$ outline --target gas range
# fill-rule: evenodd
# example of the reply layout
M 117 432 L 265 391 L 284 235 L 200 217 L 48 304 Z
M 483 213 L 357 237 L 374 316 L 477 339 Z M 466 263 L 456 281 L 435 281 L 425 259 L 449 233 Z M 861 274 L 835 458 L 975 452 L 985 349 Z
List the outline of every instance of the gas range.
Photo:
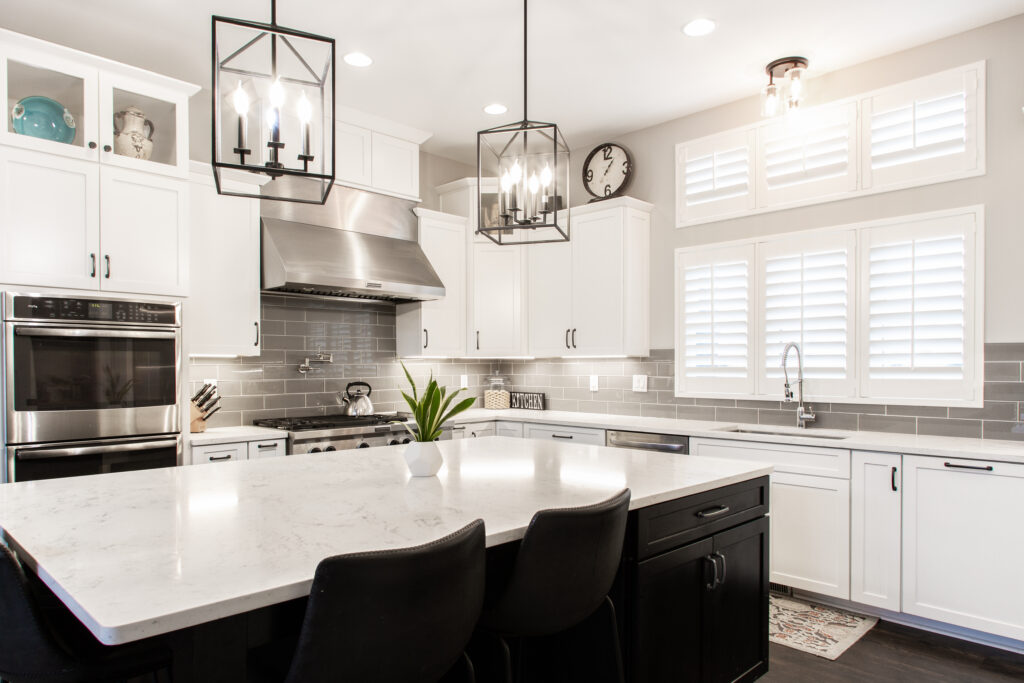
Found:
M 253 425 L 287 431 L 288 454 L 328 452 L 342 450 L 409 443 L 411 438 L 404 426 L 412 417 L 407 412 L 364 416 L 329 415 L 283 418 L 256 419 Z M 452 437 L 448 429 L 440 438 L 447 439 Z

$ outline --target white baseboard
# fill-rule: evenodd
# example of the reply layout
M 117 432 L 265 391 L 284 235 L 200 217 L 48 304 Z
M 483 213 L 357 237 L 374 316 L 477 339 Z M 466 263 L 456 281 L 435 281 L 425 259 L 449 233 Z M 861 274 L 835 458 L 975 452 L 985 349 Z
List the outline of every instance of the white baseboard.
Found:
M 793 597 L 844 609 L 855 613 L 877 617 L 886 621 L 1000 649 L 1024 655 L 1024 642 L 1000 636 L 898 612 L 888 610 L 793 588 Z

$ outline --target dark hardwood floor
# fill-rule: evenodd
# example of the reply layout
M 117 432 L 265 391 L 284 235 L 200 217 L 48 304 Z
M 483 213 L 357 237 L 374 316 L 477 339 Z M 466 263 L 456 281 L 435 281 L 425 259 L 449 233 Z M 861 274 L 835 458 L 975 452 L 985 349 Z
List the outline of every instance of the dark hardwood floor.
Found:
M 758 681 L 766 683 L 829 683 L 864 681 L 951 683 L 955 682 L 1000 683 L 1024 680 L 1024 656 L 899 625 L 882 621 L 834 662 L 774 643 L 770 645 L 770 672 Z

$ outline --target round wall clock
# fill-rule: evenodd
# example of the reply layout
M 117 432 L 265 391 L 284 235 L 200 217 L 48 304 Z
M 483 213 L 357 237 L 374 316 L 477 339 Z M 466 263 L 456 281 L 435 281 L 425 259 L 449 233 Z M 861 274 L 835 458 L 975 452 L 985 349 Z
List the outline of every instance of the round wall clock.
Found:
M 625 190 L 631 181 L 633 170 L 632 160 L 628 151 L 620 145 L 613 143 L 604 143 L 594 148 L 585 160 L 582 171 L 584 185 L 587 191 L 597 199 L 605 199 L 617 196 Z

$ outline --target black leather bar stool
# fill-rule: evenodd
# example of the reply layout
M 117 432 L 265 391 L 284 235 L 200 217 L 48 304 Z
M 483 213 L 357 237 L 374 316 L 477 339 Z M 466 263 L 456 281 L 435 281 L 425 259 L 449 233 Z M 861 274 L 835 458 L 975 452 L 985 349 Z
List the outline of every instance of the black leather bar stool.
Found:
M 119 646 L 105 646 L 98 642 L 63 604 L 51 609 L 42 609 L 34 589 L 14 553 L 5 545 L 0 544 L 0 679 L 13 683 L 88 683 L 126 679 L 166 670 L 170 665 L 170 651 L 159 642 L 151 640 Z
M 483 520 L 477 520 L 457 532 L 428 544 L 406 549 L 335 556 L 321 561 L 316 571 L 298 643 L 286 683 L 434 683 L 454 669 L 446 680 L 473 681 L 472 666 L 464 652 L 478 619 L 483 602 L 485 579 L 485 533 Z
M 501 550 L 488 556 L 487 591 L 478 634 L 471 649 L 475 661 L 480 652 L 481 681 L 539 680 L 550 675 L 550 680 L 565 680 L 566 672 L 580 669 L 569 660 L 576 653 L 559 651 L 568 643 L 577 642 L 592 651 L 594 642 L 580 642 L 580 638 L 562 638 L 557 649 L 547 648 L 548 654 L 531 658 L 523 655 L 537 650 L 531 647 L 531 640 L 539 641 L 595 620 L 601 622 L 597 632 L 607 639 L 599 648 L 610 658 L 601 669 L 605 674 L 612 668 L 610 680 L 622 680 L 621 654 L 614 607 L 608 595 L 620 564 L 631 492 L 627 489 L 611 498 L 595 505 L 576 508 L 542 510 L 534 516 L 517 550 L 511 546 L 514 558 L 500 558 Z M 549 671 L 555 663 L 563 673 Z

